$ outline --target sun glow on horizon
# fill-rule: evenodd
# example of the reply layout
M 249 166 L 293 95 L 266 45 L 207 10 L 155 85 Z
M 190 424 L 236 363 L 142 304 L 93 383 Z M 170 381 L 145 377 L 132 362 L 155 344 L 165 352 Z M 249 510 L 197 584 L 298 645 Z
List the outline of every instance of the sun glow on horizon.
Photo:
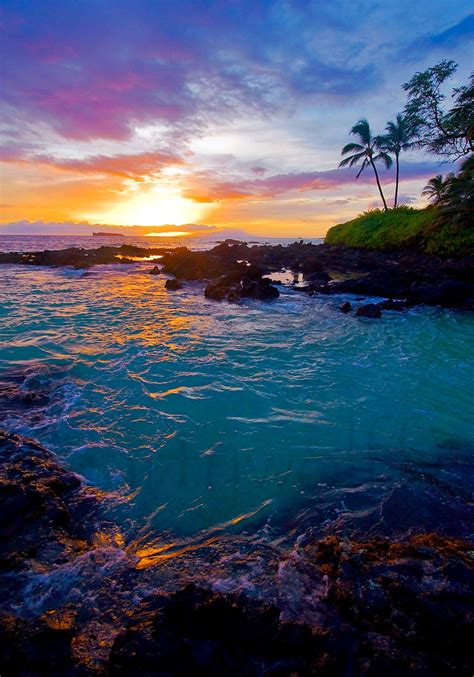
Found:
M 148 237 L 168 237 L 189 236 L 194 234 L 190 231 L 180 231 L 175 231 L 153 232 L 145 234 Z
M 182 196 L 180 189 L 168 186 L 156 186 L 147 190 L 140 189 L 127 195 L 126 199 L 118 201 L 100 214 L 88 214 L 83 217 L 97 222 L 110 223 L 120 226 L 130 226 L 134 225 L 147 226 L 157 226 L 173 223 L 175 227 L 203 220 L 213 206 L 194 202 Z

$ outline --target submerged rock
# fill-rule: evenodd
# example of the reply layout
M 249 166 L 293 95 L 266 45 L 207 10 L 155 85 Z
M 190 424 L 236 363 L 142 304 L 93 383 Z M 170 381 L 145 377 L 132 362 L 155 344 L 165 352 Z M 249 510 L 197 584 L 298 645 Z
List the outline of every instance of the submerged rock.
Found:
M 172 291 L 179 290 L 183 288 L 183 284 L 178 280 L 174 279 L 168 279 L 165 283 L 165 287 L 168 291 Z
M 348 312 L 352 311 L 352 306 L 349 301 L 348 303 L 347 301 L 340 306 L 340 310 L 344 313 L 348 313 Z
M 382 314 L 380 308 L 377 304 L 370 303 L 358 307 L 356 312 L 356 316 L 360 317 L 375 318 L 380 318 Z
M 379 308 L 386 310 L 393 310 L 398 311 L 405 310 L 409 305 L 405 300 L 399 300 L 395 301 L 391 298 L 381 302 L 377 304 Z

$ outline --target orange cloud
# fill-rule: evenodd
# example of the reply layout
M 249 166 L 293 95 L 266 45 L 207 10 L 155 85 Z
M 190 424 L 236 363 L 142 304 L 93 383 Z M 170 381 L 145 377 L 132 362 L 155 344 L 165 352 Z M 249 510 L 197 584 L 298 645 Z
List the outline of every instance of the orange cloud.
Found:
M 158 152 L 151 152 L 139 154 L 124 154 L 112 156 L 98 155 L 82 159 L 63 160 L 44 155 L 36 156 L 34 161 L 68 171 L 89 174 L 105 174 L 125 178 L 131 178 L 139 181 L 148 176 L 156 176 L 165 167 L 185 164 L 184 160 L 176 155 Z

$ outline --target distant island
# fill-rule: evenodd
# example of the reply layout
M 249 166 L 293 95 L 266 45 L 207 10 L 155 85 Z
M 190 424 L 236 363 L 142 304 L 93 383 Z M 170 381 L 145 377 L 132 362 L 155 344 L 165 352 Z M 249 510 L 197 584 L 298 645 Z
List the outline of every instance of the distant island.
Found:
M 100 237 L 124 237 L 124 234 L 105 232 L 93 232 L 92 235 L 95 236 Z

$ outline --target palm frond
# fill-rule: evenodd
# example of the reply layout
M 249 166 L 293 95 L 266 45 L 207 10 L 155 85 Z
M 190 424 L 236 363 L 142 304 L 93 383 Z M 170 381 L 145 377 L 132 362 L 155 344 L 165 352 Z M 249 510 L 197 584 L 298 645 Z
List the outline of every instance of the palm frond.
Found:
M 368 158 L 366 158 L 363 162 L 359 171 L 357 175 L 356 176 L 357 180 L 359 178 L 361 174 L 368 166 L 370 164 Z
M 364 150 L 364 148 L 361 144 L 355 143 L 349 143 L 344 146 L 341 151 L 341 155 L 344 155 L 350 152 L 354 152 L 355 151 L 359 152 Z
M 391 159 L 390 155 L 386 152 L 383 151 L 379 153 L 373 158 L 374 162 L 378 161 L 382 161 L 387 169 L 388 169 L 392 166 L 393 162 L 392 157 Z
M 369 122 L 364 118 L 358 121 L 352 128 L 350 132 L 351 135 L 359 136 L 361 142 L 365 145 L 370 145 L 372 138 Z
M 351 167 L 358 163 L 361 159 L 365 157 L 366 155 L 365 151 L 362 151 L 362 152 L 354 154 L 344 159 L 339 163 L 339 167 L 343 167 L 347 166 Z

